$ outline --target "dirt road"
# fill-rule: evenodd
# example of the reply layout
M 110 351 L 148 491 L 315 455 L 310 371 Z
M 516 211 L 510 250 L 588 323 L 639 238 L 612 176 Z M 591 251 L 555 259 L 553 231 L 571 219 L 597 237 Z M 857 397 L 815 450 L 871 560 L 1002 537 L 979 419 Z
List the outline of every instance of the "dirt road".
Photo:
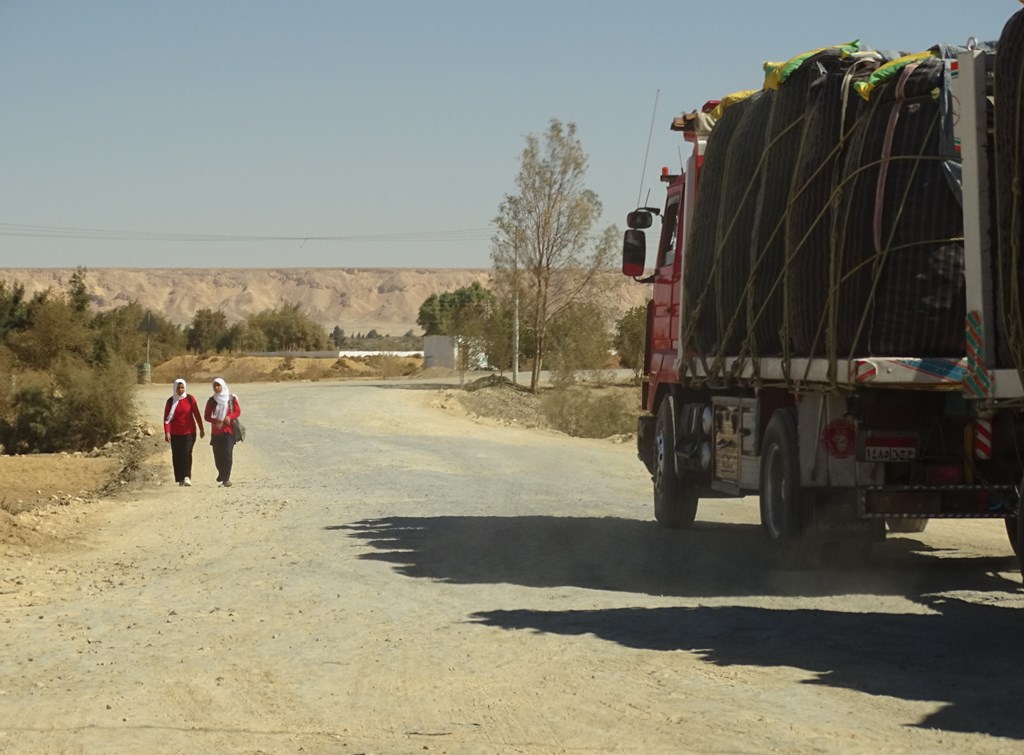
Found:
M 703 503 L 693 532 L 669 533 L 650 522 L 649 487 L 631 446 L 485 424 L 430 406 L 437 396 L 430 386 L 326 382 L 237 386 L 250 436 L 236 451 L 235 487 L 217 489 L 209 446 L 197 446 L 194 488 L 166 485 L 91 505 L 78 540 L 16 564 L 7 563 L 0 602 L 0 753 L 242 753 L 939 752 L 1017 753 L 1024 749 L 1023 595 L 1001 522 L 933 522 L 925 533 L 887 540 L 870 566 L 803 573 L 763 571 L 755 504 L 728 502 Z M 166 390 L 152 387 L 143 393 L 148 413 L 158 418 Z M 170 453 L 158 463 L 170 479 Z

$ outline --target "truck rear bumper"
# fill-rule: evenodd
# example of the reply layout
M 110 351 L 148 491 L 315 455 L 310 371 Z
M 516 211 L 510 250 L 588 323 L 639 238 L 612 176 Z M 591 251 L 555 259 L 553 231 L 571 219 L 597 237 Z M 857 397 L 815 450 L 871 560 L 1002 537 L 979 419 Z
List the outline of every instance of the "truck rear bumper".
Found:
M 1016 515 L 1017 495 L 1012 486 L 1002 485 L 985 486 L 975 485 L 923 486 L 875 486 L 862 488 L 860 492 L 860 509 L 862 517 L 990 518 L 998 518 Z

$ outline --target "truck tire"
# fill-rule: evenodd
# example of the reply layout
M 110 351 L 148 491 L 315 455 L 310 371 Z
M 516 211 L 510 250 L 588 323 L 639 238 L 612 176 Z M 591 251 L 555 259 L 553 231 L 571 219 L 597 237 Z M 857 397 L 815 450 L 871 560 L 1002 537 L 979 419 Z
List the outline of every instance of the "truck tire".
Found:
M 1018 558 L 1018 568 L 1024 578 L 1024 518 L 1019 511 L 1016 519 L 1016 536 L 1015 541 L 1017 546 L 1016 551 Z
M 928 518 L 887 518 L 885 521 L 889 531 L 895 533 L 919 533 L 924 531 L 928 522 Z
M 1018 516 L 1005 518 L 1004 521 L 1007 534 L 1011 545 L 1018 560 L 1018 568 L 1024 578 L 1024 517 Z
M 668 395 L 662 401 L 658 411 L 655 428 L 655 446 L 653 478 L 654 509 L 655 519 L 661 526 L 671 529 L 690 528 L 694 522 L 699 498 L 695 490 L 682 478 L 676 473 L 674 460 L 675 450 L 675 417 L 674 398 Z
M 1020 556 L 1020 544 L 1018 536 L 1018 517 L 1006 517 L 1004 522 L 1008 538 L 1015 555 L 1019 558 Z
M 808 558 L 800 483 L 799 452 L 796 411 L 790 407 L 774 411 L 767 427 L 762 444 L 759 491 L 762 528 L 780 566 L 801 566 Z

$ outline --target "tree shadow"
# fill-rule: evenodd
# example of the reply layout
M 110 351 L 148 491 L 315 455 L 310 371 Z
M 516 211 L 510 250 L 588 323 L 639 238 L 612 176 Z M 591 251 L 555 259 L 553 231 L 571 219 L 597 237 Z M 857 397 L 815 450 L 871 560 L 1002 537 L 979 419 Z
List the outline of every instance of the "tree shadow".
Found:
M 697 597 L 762 595 L 815 596 L 845 594 L 914 595 L 951 590 L 1018 591 L 1019 584 L 997 574 L 1014 570 L 1014 557 L 953 558 L 918 541 L 902 538 L 877 544 L 870 559 L 860 562 L 833 561 L 803 572 L 769 569 L 770 559 L 759 526 L 698 521 L 691 531 L 667 531 L 653 523 L 629 519 L 541 516 L 496 517 L 442 516 L 438 517 L 387 517 L 326 528 L 347 531 L 376 549 L 361 558 L 391 563 L 396 571 L 407 576 L 456 583 L 506 583 L 534 587 L 575 587 L 653 595 Z
M 1012 608 L 936 599 L 928 603 L 937 613 L 919 615 L 801 610 L 776 610 L 746 607 L 642 608 L 566 611 L 513 610 L 480 612 L 470 617 L 477 623 L 509 629 L 526 629 L 569 636 L 588 634 L 638 650 L 687 650 L 716 665 L 785 666 L 803 669 L 816 675 L 808 682 L 915 701 L 940 701 L 948 704 L 913 726 L 1024 739 L 1024 723 L 1017 709 L 1024 689 L 1024 648 L 1019 641 L 1021 612 Z

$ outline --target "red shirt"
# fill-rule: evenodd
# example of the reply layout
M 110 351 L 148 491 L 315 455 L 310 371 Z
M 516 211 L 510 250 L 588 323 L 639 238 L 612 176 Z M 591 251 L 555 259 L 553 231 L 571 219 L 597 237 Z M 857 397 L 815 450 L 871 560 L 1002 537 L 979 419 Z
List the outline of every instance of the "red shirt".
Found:
M 212 414 L 216 407 L 216 399 L 212 397 L 208 399 L 205 410 L 205 418 L 210 424 L 212 435 L 229 434 L 233 435 L 231 424 L 231 420 L 240 417 L 240 406 L 236 396 L 232 395 L 231 399 L 229 403 L 228 411 L 222 423 L 218 424 L 214 422 Z
M 172 403 L 172 398 L 168 398 L 164 410 L 164 428 L 165 434 L 176 435 L 191 435 L 196 433 L 196 424 L 203 431 L 203 423 L 196 398 L 190 394 L 186 394 L 180 399 L 175 407 L 174 413 L 169 423 L 166 418 Z

